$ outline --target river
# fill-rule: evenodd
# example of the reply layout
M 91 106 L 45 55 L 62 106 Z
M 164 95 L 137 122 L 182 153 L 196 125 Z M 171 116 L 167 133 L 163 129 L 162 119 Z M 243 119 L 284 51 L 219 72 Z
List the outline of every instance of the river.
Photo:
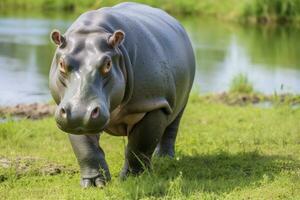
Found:
M 198 17 L 179 18 L 187 31 L 192 41 L 196 56 L 197 62 L 197 71 L 193 90 L 201 94 L 227 91 L 234 76 L 241 73 L 246 75 L 253 84 L 255 90 L 266 94 L 279 93 L 300 93 L 300 29 L 289 25 L 283 26 L 265 26 L 243 25 L 221 22 L 216 20 Z M 0 16 L 0 105 L 12 105 L 20 103 L 47 102 L 51 99 L 50 93 L 48 87 L 48 74 L 50 65 L 55 48 L 50 42 L 49 35 L 52 29 L 57 28 L 64 32 L 76 17 L 74 16 L 31 15 L 27 13 L 26 15 L 12 15 Z

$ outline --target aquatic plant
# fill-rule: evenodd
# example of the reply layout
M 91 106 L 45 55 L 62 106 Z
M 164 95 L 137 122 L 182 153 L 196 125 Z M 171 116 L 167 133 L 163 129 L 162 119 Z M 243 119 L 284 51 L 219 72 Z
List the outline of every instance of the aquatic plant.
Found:
M 230 89 L 228 90 L 232 93 L 244 93 L 248 94 L 253 92 L 254 91 L 252 83 L 248 80 L 248 78 L 245 74 L 239 73 L 241 74 L 237 74 L 232 80 L 230 84 Z

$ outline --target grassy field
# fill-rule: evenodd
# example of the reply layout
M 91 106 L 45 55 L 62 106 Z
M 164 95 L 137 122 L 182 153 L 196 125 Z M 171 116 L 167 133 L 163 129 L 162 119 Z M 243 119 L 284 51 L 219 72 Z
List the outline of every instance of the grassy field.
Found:
M 126 142 L 125 138 L 115 137 L 104 134 L 100 142 L 106 153 L 107 160 L 111 170 L 113 181 L 104 189 L 92 189 L 84 190 L 80 188 L 79 183 L 80 176 L 76 160 L 66 135 L 58 130 L 53 119 L 10 121 L 0 124 L 0 199 L 7 199 L 165 199 L 300 199 L 300 108 L 292 108 L 286 105 L 280 105 L 270 108 L 259 108 L 253 105 L 243 106 L 230 106 L 223 104 L 210 102 L 194 95 L 190 100 L 182 121 L 176 147 L 176 158 L 172 160 L 167 158 L 154 158 L 153 167 L 153 172 L 146 172 L 139 177 L 131 177 L 123 182 L 117 178 L 122 165 L 124 148 Z
M 293 21 L 300 22 L 300 0 L 228 0 L 224 1 L 210 0 L 159 0 L 161 1 L 153 0 L 134 0 L 134 1 L 151 5 L 157 7 L 159 7 L 173 14 L 188 15 L 208 15 L 217 17 L 224 20 L 246 21 L 266 23 L 271 22 L 278 22 L 280 23 L 288 21 Z M 0 11 L 5 12 L 11 10 L 15 11 L 20 10 L 30 11 L 34 10 L 47 11 L 72 12 L 82 12 L 90 9 L 94 9 L 106 6 L 111 6 L 124 1 L 125 0 L 63 0 L 65 1 L 57 0 L 0 0 Z

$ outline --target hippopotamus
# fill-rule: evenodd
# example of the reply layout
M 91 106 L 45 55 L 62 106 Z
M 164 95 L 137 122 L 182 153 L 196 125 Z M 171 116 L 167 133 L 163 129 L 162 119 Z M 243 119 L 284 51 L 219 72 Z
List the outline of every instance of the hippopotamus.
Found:
M 99 144 L 100 135 L 104 132 L 116 136 L 126 136 L 128 140 L 125 152 L 125 161 L 120 177 L 125 178 L 129 175 L 138 175 L 146 169 L 151 169 L 151 159 L 153 155 L 174 157 L 174 146 L 180 121 L 189 97 L 195 73 L 195 59 L 193 49 L 187 33 L 181 24 L 174 18 L 161 9 L 137 3 L 122 3 L 111 7 L 106 7 L 86 12 L 79 16 L 64 34 L 55 29 L 51 32 L 50 37 L 53 43 L 57 46 L 50 70 L 49 81 L 51 93 L 57 105 L 55 113 L 55 118 L 58 128 L 67 133 L 80 167 L 81 179 L 81 186 L 86 187 L 94 186 L 103 187 L 111 178 L 103 150 Z

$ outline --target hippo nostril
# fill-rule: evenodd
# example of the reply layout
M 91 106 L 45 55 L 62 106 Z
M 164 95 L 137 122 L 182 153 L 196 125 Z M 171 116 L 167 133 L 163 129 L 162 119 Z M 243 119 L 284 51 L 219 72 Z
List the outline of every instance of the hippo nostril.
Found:
M 67 114 L 65 109 L 63 108 L 60 109 L 60 114 L 62 117 L 62 118 L 66 119 L 67 118 Z
M 94 119 L 98 118 L 98 117 L 100 114 L 100 109 L 101 108 L 97 107 L 93 109 L 91 113 L 91 118 Z

